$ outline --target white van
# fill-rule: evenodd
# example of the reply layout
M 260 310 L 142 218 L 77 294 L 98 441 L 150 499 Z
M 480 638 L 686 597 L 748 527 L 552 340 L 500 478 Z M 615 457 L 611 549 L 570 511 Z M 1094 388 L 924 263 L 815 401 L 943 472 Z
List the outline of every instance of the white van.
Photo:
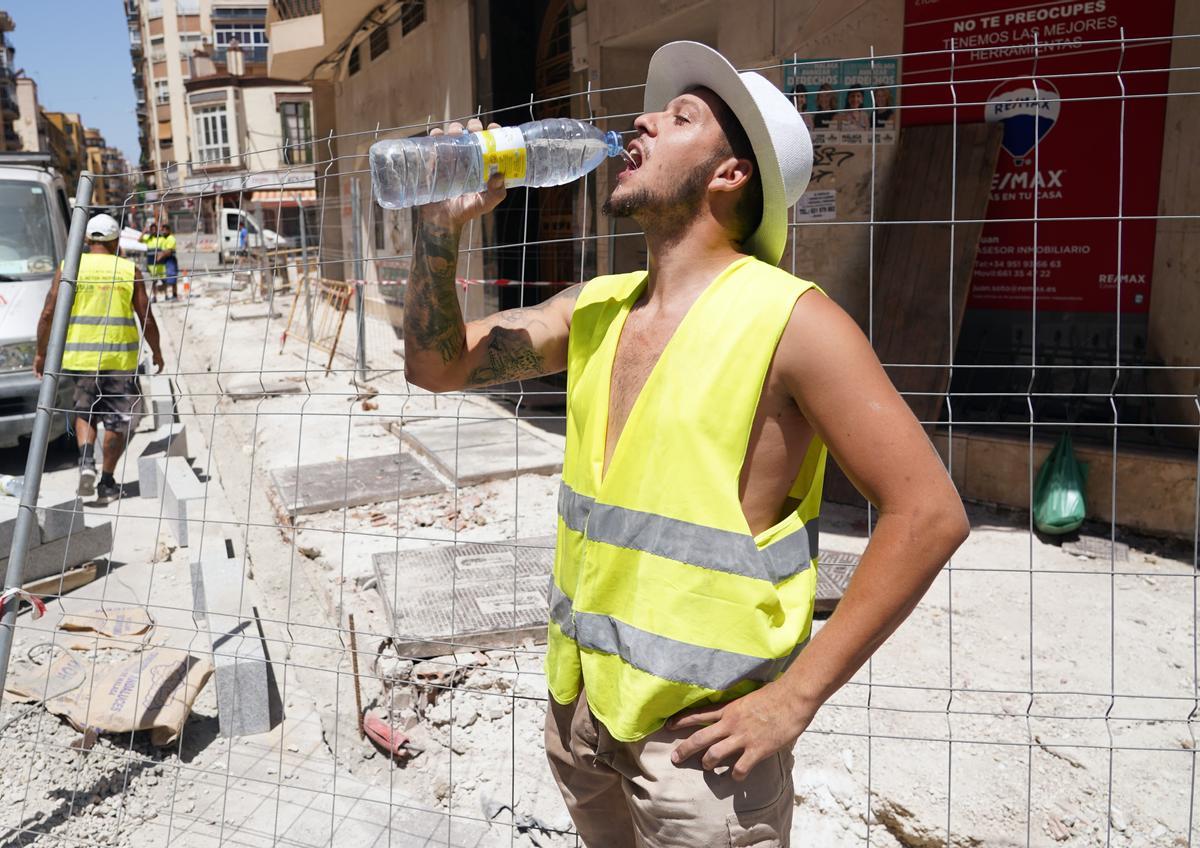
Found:
M 224 264 L 229 257 L 239 255 L 250 250 L 261 249 L 276 249 L 290 246 L 289 240 L 270 229 L 264 228 L 256 217 L 242 209 L 226 207 L 221 210 L 219 227 L 220 231 L 219 246 L 219 262 Z M 247 231 L 244 245 L 240 242 L 239 231 L 244 223 Z
M 14 446 L 31 433 L 41 381 L 33 374 L 37 325 L 53 276 L 64 255 L 71 208 L 62 178 L 49 166 L 49 154 L 5 152 L 0 153 L 0 448 Z M 56 409 L 71 410 L 73 392 L 70 380 L 60 380 Z M 66 433 L 66 414 L 54 415 L 52 437 Z

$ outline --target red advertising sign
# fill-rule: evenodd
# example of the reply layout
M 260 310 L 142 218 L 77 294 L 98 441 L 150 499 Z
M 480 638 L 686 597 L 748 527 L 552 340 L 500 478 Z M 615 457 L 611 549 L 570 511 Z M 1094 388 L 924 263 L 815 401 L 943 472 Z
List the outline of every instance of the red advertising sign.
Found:
M 1166 98 L 1168 74 L 1174 0 L 1070 0 L 1036 3 L 1007 0 L 907 0 L 904 40 L 902 125 L 985 121 L 1003 124 L 1003 138 L 967 304 L 971 308 L 1028 310 L 1031 306 L 1036 244 L 1038 310 L 1069 312 L 1116 312 L 1119 274 L 1121 313 L 1148 311 L 1155 231 L 1154 220 L 1126 220 L 1119 226 L 1116 217 L 1156 215 Z

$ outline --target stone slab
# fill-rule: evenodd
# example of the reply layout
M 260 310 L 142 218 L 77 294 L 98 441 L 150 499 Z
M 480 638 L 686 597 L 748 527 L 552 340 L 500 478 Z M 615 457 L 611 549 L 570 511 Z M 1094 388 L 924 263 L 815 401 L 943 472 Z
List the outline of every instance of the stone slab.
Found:
M 179 546 L 187 548 L 192 529 L 199 531 L 204 513 L 206 487 L 196 476 L 186 459 L 175 457 L 159 457 L 154 460 L 156 465 L 155 472 L 159 495 L 162 500 L 162 514 L 168 527 L 172 532 Z
M 225 395 L 235 401 L 261 398 L 285 394 L 300 393 L 306 389 L 304 383 L 291 378 L 290 375 L 263 373 L 252 375 L 239 375 L 230 379 L 224 386 Z
M 1077 539 L 1063 542 L 1061 546 L 1062 551 L 1072 555 L 1086 557 L 1104 561 L 1112 560 L 1120 563 L 1128 562 L 1129 554 L 1129 548 L 1127 544 L 1099 536 L 1080 535 Z
M 21 580 L 25 583 L 62 574 L 88 561 L 108 557 L 112 549 L 112 525 L 110 521 L 95 526 L 85 527 L 50 543 L 31 548 L 27 553 Z M 0 573 L 5 573 L 8 565 L 8 556 L 0 561 Z
M 395 429 L 404 441 L 460 486 L 513 477 L 520 473 L 549 474 L 561 472 L 563 452 L 561 445 L 548 441 L 512 419 L 495 419 L 476 421 L 451 418 L 436 418 L 407 422 Z
M 77 497 L 70 500 L 48 506 L 39 506 L 36 511 L 38 526 L 38 535 L 34 542 L 34 546 L 56 541 L 84 527 L 82 502 Z M 20 504 L 15 498 L 5 497 L 0 500 L 0 556 L 7 557 L 12 544 Z
M 273 484 L 283 508 L 291 515 L 307 514 L 357 506 L 370 503 L 386 502 L 445 491 L 447 487 L 406 451 L 396 454 L 274 469 L 271 474 Z
M 229 318 L 234 321 L 260 319 L 269 318 L 273 319 L 282 317 L 281 311 L 270 309 L 265 303 L 237 306 L 231 307 L 229 311 Z
M 408 656 L 423 657 L 444 655 L 469 646 L 482 648 L 511 646 L 530 638 L 544 642 L 548 615 L 548 586 L 553 563 L 554 541 L 550 536 L 499 544 L 474 543 L 436 547 L 417 551 L 383 552 L 372 555 L 378 589 L 393 627 L 393 637 L 398 651 Z
M 175 421 L 177 403 L 172 382 L 169 377 L 163 374 L 149 376 L 146 380 L 146 386 L 145 393 L 154 428 L 158 429 L 169 425 Z
M 213 660 L 220 734 L 225 737 L 246 736 L 270 731 L 282 718 L 277 687 L 259 621 L 247 597 L 244 564 L 241 559 L 207 558 L 191 563 L 191 572 L 195 618 L 206 625 Z
M 80 498 L 76 497 L 47 507 L 38 507 L 37 513 L 40 529 L 41 544 L 46 544 L 56 541 L 80 530 L 85 526 L 83 505 Z
M 151 439 L 137 460 L 139 489 L 140 496 L 144 498 L 158 498 L 160 494 L 155 459 L 165 457 L 186 457 L 188 453 L 186 433 L 186 426 L 181 423 L 172 423 L 151 433 Z
M 832 612 L 844 594 L 855 569 L 862 557 L 858 554 L 848 552 L 825 550 L 819 550 L 816 595 L 814 611 L 820 613 Z
M 19 510 L 19 504 L 16 498 L 0 496 L 0 555 L 7 557 L 11 547 L 13 535 L 15 531 L 16 521 Z

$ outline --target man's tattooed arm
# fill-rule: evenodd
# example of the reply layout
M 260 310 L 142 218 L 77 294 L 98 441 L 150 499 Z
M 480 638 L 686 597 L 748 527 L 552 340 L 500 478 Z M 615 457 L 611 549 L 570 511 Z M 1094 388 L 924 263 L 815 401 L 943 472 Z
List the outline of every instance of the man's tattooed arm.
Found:
M 535 306 L 501 312 L 465 325 L 455 289 L 456 258 L 461 229 L 433 216 L 421 220 L 416 236 L 412 271 L 405 296 L 404 315 L 406 371 L 411 381 L 434 391 L 449 391 L 526 379 L 564 370 L 571 313 L 580 288 L 578 284 Z
M 569 317 L 582 285 L 577 284 L 534 306 L 502 312 L 479 324 L 481 329 L 486 329 L 486 335 L 482 337 L 482 360 L 467 376 L 467 385 L 475 387 L 532 378 L 565 369 Z
M 406 366 L 410 376 L 454 362 L 462 354 L 465 344 L 465 328 L 455 288 L 455 277 L 460 229 L 437 220 L 422 220 L 417 229 L 412 268 L 404 302 L 404 338 Z

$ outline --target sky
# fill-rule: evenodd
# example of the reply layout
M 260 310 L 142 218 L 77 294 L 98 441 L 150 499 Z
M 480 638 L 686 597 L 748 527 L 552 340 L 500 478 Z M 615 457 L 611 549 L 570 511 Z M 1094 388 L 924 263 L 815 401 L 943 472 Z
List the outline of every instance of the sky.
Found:
M 13 19 L 16 29 L 7 35 L 15 50 L 14 67 L 37 82 L 39 102 L 48 111 L 79 112 L 85 126 L 98 128 L 109 145 L 119 148 L 135 167 L 139 154 L 128 32 L 122 0 L 4 0 L 0 5 Z

